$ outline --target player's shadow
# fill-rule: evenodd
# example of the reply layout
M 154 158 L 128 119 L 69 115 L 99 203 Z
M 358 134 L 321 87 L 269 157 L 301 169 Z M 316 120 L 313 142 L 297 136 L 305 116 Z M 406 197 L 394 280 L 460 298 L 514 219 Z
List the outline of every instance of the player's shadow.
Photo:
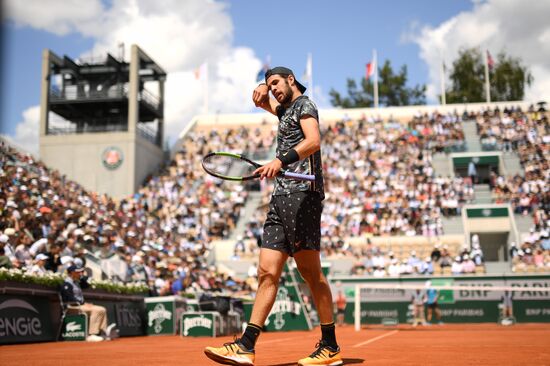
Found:
M 356 358 L 343 358 L 343 365 L 359 364 L 364 363 L 365 360 L 364 359 Z M 296 366 L 296 362 L 292 362 L 290 363 L 274 364 L 269 366 Z

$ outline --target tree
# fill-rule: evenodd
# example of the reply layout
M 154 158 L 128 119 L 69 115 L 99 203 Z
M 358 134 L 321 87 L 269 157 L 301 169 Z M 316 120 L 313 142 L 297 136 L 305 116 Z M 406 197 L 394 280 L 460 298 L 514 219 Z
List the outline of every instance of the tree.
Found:
M 389 60 L 386 60 L 381 68 L 378 69 L 379 75 L 379 104 L 386 106 L 399 106 L 406 105 L 425 104 L 425 97 L 426 85 L 417 85 L 413 88 L 407 87 L 407 69 L 406 64 L 402 66 L 398 74 L 395 74 L 393 69 Z M 347 96 L 343 97 L 340 93 L 333 89 L 330 90 L 331 101 L 332 105 L 345 108 L 361 108 L 374 106 L 374 86 L 371 78 L 367 79 L 361 78 L 361 90 L 358 89 L 356 80 L 347 78 Z
M 525 87 L 531 85 L 533 81 L 533 77 L 527 67 L 522 65 L 521 59 L 507 56 L 502 50 L 497 57 L 497 61 L 494 69 L 490 76 L 491 99 L 495 101 L 515 101 L 523 99 L 525 92 Z
M 459 56 L 453 63 L 450 74 L 451 86 L 446 92 L 446 98 L 449 103 L 478 102 L 483 102 L 486 100 L 485 89 L 485 61 L 479 48 L 472 48 L 459 50 Z M 511 101 L 523 99 L 526 85 L 531 85 L 533 79 L 528 69 L 522 65 L 521 60 L 507 55 L 502 51 L 497 57 L 497 61 L 494 66 L 489 72 L 491 99 L 493 101 Z

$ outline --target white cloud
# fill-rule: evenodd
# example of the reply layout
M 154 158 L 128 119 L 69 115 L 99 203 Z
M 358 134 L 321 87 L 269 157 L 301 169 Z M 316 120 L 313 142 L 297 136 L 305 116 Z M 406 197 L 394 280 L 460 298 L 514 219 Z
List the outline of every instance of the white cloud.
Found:
M 529 67 L 534 78 L 534 84 L 527 90 L 525 99 L 537 101 L 550 98 L 550 44 L 550 23 L 547 18 L 550 13 L 550 2 L 533 0 L 489 0 L 484 2 L 474 1 L 474 8 L 470 11 L 462 12 L 437 26 L 412 27 L 410 34 L 403 35 L 402 39 L 408 39 L 418 44 L 420 48 L 420 56 L 429 66 L 429 77 L 427 95 L 429 101 L 435 102 L 439 93 L 439 69 L 442 56 L 448 66 L 457 58 L 459 49 L 464 48 L 479 47 L 483 50 L 487 49 L 494 55 L 503 50 L 510 55 L 521 58 L 524 64 Z
M 5 5 L 5 16 L 9 19 L 13 19 L 18 26 L 28 26 L 34 28 L 48 31 L 58 35 L 65 35 L 82 27 L 85 23 L 92 22 L 100 16 L 103 7 L 100 0 L 88 0 L 84 1 L 76 0 L 27 0 L 23 1 L 15 0 L 4 1 Z
M 39 144 L 38 142 L 39 130 L 40 106 L 38 105 L 27 108 L 22 114 L 23 120 L 17 124 L 15 134 L 14 136 L 3 136 L 16 147 L 32 154 L 38 157 Z
M 233 25 L 225 4 L 213 1 L 195 0 L 115 0 L 105 9 L 99 0 L 91 1 L 33 0 L 27 1 L 9 0 L 6 14 L 17 24 L 45 30 L 62 36 L 74 32 L 95 39 L 94 46 L 80 57 L 104 55 L 107 51 L 118 56 L 118 46 L 122 41 L 125 45 L 125 57 L 129 60 L 130 44 L 137 44 L 168 72 L 166 87 L 165 122 L 165 135 L 172 143 L 185 125 L 195 114 L 203 112 L 204 83 L 195 79 L 193 71 L 206 61 L 209 66 L 209 111 L 222 113 L 251 110 L 253 106 L 250 100 L 257 73 L 262 64 L 251 49 L 233 46 Z M 52 8 L 64 10 L 51 12 Z

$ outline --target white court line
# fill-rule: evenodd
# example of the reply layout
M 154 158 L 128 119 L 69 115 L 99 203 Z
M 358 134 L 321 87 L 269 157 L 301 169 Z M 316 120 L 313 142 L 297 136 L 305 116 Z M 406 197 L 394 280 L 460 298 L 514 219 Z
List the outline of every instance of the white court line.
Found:
M 353 346 L 354 347 L 360 347 L 374 342 L 378 340 L 397 333 L 400 330 L 394 330 L 376 337 L 360 343 Z

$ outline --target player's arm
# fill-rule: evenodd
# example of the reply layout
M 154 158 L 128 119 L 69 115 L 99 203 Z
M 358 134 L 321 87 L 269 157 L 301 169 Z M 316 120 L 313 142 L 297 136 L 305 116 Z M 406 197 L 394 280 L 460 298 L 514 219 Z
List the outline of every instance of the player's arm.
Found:
M 320 135 L 319 126 L 317 119 L 310 115 L 304 115 L 300 120 L 300 124 L 305 137 L 301 142 L 294 147 L 299 156 L 300 160 L 302 160 L 308 157 L 314 153 L 320 150 L 321 143 L 321 139 Z
M 256 107 L 260 107 L 270 113 L 277 115 L 277 108 L 280 104 L 273 98 L 269 97 L 269 88 L 265 83 L 261 83 L 263 84 L 258 85 L 253 92 L 253 96 L 252 98 L 254 103 Z
M 316 118 L 309 115 L 304 115 L 300 120 L 300 124 L 305 137 L 305 138 L 292 149 L 283 156 L 279 156 L 269 163 L 256 170 L 253 174 L 260 173 L 261 175 L 260 179 L 268 178 L 272 178 L 286 165 L 294 161 L 302 160 L 308 157 L 312 154 L 320 150 L 320 137 L 319 124 Z M 290 159 L 290 161 L 285 162 L 286 159 Z M 293 153 L 295 157 L 291 157 Z

